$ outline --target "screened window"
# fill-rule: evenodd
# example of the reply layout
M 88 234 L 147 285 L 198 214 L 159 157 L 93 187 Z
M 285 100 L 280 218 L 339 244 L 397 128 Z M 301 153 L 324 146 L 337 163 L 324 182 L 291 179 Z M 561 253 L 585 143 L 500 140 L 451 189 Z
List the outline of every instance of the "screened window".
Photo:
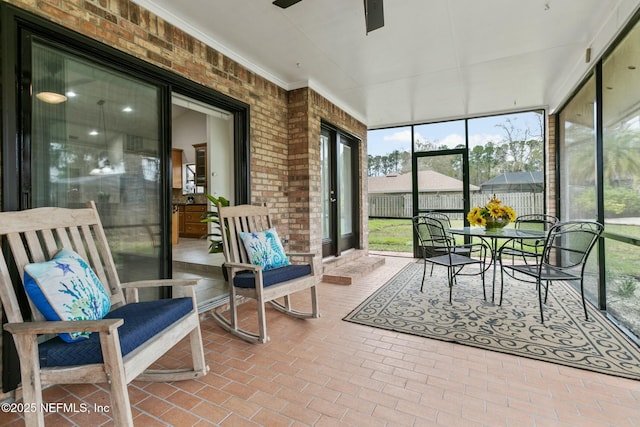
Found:
M 637 68 L 640 49 L 640 25 L 636 25 L 616 48 L 603 62 L 602 68 L 603 142 L 602 178 L 603 184 L 603 216 L 607 235 L 613 238 L 605 240 L 606 302 L 607 310 L 627 328 L 640 336 L 640 283 L 638 271 L 640 264 L 640 247 L 631 243 L 630 238 L 640 239 L 640 144 L 640 108 L 638 101 L 640 90 L 640 76 Z
M 595 78 L 591 77 L 560 114 L 560 138 L 562 142 L 560 146 L 560 179 L 562 196 L 561 207 L 561 217 L 562 221 L 575 220 L 597 220 L 596 165 L 596 136 L 594 124 L 596 99 Z M 586 269 L 584 286 L 586 297 L 594 303 L 598 303 L 599 293 L 598 264 L 598 247 L 596 246 L 590 256 Z
M 472 206 L 484 206 L 494 193 L 507 205 L 513 207 L 518 215 L 538 214 L 545 213 L 544 196 L 544 111 L 539 111 L 526 112 L 477 118 L 468 120 L 469 162 L 469 180 L 472 191 Z

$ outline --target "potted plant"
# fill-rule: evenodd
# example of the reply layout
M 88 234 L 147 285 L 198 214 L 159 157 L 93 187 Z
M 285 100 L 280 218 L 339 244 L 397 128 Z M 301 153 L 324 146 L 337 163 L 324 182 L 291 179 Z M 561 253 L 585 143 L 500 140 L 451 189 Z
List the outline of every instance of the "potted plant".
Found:
M 211 223 L 210 232 L 202 238 L 210 238 L 209 253 L 219 253 L 223 252 L 221 226 L 218 215 L 217 207 L 218 203 L 225 207 L 230 205 L 230 201 L 221 196 L 219 198 L 212 195 L 205 195 L 214 206 L 214 210 L 204 212 L 201 217 L 201 222 Z M 228 237 L 228 230 L 226 230 Z
M 204 211 L 201 217 L 201 222 L 212 223 L 208 234 L 205 235 L 201 238 L 209 238 L 210 242 L 208 253 L 219 253 L 223 252 L 222 233 L 222 226 L 220 223 L 217 207 L 218 204 L 225 207 L 230 205 L 230 201 L 221 196 L 217 197 L 207 194 L 206 196 L 214 207 L 214 211 Z M 228 280 L 226 269 L 223 262 L 222 268 L 224 279 Z M 224 231 L 229 238 L 229 232 L 226 226 Z

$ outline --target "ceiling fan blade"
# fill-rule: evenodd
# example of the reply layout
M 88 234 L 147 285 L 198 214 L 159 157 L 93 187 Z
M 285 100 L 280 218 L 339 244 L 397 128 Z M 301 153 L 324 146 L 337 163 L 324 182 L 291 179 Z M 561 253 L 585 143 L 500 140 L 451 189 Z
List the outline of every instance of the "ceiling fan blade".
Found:
M 366 25 L 366 30 L 367 34 L 372 31 L 380 28 L 384 26 L 383 0 L 364 0 L 365 17 Z
M 276 0 L 272 2 L 275 5 L 284 9 L 285 9 L 301 1 L 302 0 Z

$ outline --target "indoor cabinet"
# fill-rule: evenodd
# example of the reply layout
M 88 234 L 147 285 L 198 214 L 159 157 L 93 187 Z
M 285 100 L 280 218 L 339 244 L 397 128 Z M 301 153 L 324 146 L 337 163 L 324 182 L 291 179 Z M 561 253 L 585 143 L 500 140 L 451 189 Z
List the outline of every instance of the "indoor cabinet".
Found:
M 195 150 L 195 185 L 198 187 L 204 187 L 206 193 L 207 179 L 207 146 L 206 142 L 201 144 L 194 144 L 193 146 Z
M 206 210 L 206 204 L 188 204 L 179 206 L 179 210 L 183 214 L 178 216 L 180 223 L 179 228 L 181 237 L 199 238 L 207 234 L 207 227 L 208 223 L 201 223 L 202 215 Z
M 183 185 L 182 163 L 183 155 L 183 149 L 172 149 L 172 188 L 177 189 L 182 189 Z
M 177 245 L 179 242 L 179 225 L 180 221 L 179 216 L 179 210 L 177 206 L 174 206 L 172 213 L 172 231 L 171 235 L 172 241 L 172 245 Z

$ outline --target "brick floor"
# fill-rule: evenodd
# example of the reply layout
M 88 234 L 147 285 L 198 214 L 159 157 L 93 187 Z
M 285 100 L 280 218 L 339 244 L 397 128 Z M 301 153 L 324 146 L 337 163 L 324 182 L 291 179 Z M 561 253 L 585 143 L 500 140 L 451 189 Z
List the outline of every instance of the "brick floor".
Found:
M 164 384 L 135 382 L 129 386 L 135 424 L 142 426 L 259 426 L 492 426 L 573 426 L 640 426 L 640 382 L 585 371 L 459 345 L 385 331 L 345 322 L 340 320 L 411 259 L 387 256 L 385 265 L 362 277 L 356 278 L 351 286 L 322 283 L 320 287 L 321 318 L 312 320 L 291 319 L 273 309 L 268 310 L 268 331 L 272 340 L 266 344 L 248 344 L 226 333 L 209 318 L 202 318 L 202 332 L 211 373 L 197 380 Z M 45 401 L 110 404 L 104 386 L 70 385 L 51 387 L 45 391 Z M 47 425 L 110 425 L 109 414 L 86 415 L 58 413 L 46 416 Z M 180 346 L 169 354 L 171 364 L 186 358 L 186 346 Z M 253 325 L 252 302 L 241 306 L 240 317 Z M 24 425 L 20 418 L 0 413 L 0 425 Z M 307 292 L 295 296 L 294 301 L 306 305 Z

